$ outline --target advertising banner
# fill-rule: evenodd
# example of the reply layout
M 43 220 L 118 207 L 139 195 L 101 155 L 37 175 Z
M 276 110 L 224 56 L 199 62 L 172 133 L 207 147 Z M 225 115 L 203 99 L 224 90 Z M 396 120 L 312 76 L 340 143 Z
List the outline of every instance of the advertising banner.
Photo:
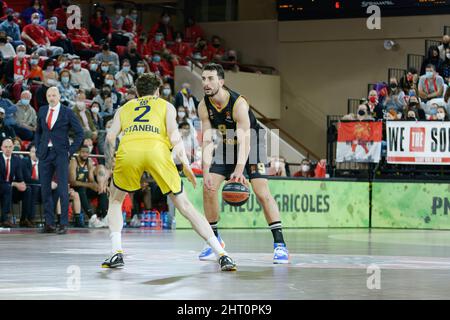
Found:
M 269 185 L 270 189 L 279 207 L 283 228 L 333 227 L 369 227 L 369 182 L 330 181 L 282 179 L 269 179 Z M 258 202 L 253 190 L 247 203 L 240 207 L 231 207 L 223 201 L 219 192 L 219 203 L 221 216 L 219 224 L 219 228 L 268 228 L 261 205 Z M 183 179 L 185 189 L 195 208 L 203 214 L 203 197 L 202 193 L 203 183 L 202 179 L 197 177 L 198 183 L 197 188 L 194 190 L 189 182 Z M 190 224 L 177 210 L 176 215 L 176 228 L 191 228 Z
M 450 122 L 436 121 L 422 121 L 418 122 L 412 121 L 386 121 L 386 127 L 387 149 L 387 159 L 388 163 L 397 164 L 433 164 L 450 165 Z
M 389 182 L 372 182 L 372 227 L 383 228 L 403 228 L 438 229 L 450 229 L 450 183 L 417 183 Z

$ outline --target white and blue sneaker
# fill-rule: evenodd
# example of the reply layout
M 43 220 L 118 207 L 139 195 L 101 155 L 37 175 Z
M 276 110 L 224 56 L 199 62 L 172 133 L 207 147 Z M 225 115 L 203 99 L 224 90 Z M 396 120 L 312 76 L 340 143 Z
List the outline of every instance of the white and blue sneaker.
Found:
M 211 247 L 207 244 L 206 243 L 203 249 L 199 255 L 199 260 L 205 261 L 206 260 L 216 260 L 216 256 L 214 252 Z M 217 238 L 223 249 L 224 247 L 225 249 L 225 244 L 223 240 L 222 240 L 219 235 Z
M 276 264 L 288 264 L 289 262 L 289 254 L 288 249 L 287 249 L 285 244 L 283 243 L 275 243 L 274 246 L 274 252 L 273 263 Z

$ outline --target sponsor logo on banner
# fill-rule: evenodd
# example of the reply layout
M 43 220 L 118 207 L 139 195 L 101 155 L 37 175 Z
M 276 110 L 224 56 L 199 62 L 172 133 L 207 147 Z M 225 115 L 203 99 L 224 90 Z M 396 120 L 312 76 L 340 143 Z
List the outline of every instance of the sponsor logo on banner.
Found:
M 340 122 L 338 126 L 338 138 L 336 162 L 373 162 L 375 163 L 380 161 L 381 153 L 382 127 L 382 122 L 364 121 L 359 121 L 355 122 Z
M 432 121 L 421 122 L 401 121 L 387 121 L 386 126 L 387 150 L 387 159 L 388 163 L 403 164 L 450 164 L 450 122 Z

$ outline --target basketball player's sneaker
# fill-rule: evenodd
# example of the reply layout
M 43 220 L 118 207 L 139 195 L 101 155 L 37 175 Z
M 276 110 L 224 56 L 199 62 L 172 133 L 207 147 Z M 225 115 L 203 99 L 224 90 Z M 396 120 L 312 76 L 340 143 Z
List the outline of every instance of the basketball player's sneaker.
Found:
M 237 268 L 235 263 L 230 257 L 226 255 L 222 255 L 221 257 L 220 255 L 219 261 L 218 261 L 220 265 L 222 271 L 236 271 Z
M 289 254 L 288 249 L 287 249 L 285 244 L 283 243 L 275 243 L 274 246 L 274 252 L 273 263 L 276 264 L 288 264 L 289 262 Z
M 124 267 L 123 254 L 122 252 L 117 252 L 113 254 L 102 263 L 102 268 L 120 268 Z
M 94 214 L 94 216 L 93 214 L 89 220 L 88 225 L 89 228 L 102 228 L 104 225 L 100 219 L 98 218 L 96 214 Z
M 203 249 L 199 255 L 199 260 L 203 260 L 201 261 L 208 260 L 214 260 L 215 258 L 215 254 L 211 247 L 207 244 L 206 243 Z M 217 238 L 223 249 L 224 247 L 225 249 L 225 244 L 223 240 L 222 240 L 219 235 Z

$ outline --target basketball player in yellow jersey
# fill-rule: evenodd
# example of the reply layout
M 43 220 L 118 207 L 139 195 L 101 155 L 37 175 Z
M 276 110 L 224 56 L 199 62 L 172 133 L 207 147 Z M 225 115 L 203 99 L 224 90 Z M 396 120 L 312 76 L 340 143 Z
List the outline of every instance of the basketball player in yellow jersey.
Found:
M 237 269 L 234 262 L 226 253 L 215 236 L 206 219 L 193 206 L 183 190 L 182 182 L 172 158 L 171 147 L 183 166 L 183 172 L 195 188 L 196 184 L 195 176 L 190 167 L 176 121 L 176 111 L 173 105 L 159 97 L 160 78 L 153 74 L 143 74 L 136 80 L 136 87 L 139 98 L 129 101 L 116 111 L 111 129 L 106 138 L 105 149 L 106 168 L 111 172 L 116 139 L 122 131 L 123 135 L 116 156 L 112 181 L 110 187 L 110 193 L 108 215 L 110 234 L 112 245 L 112 255 L 103 262 L 102 267 L 107 268 L 119 268 L 124 266 L 121 233 L 123 225 L 122 204 L 127 192 L 132 192 L 140 189 L 140 178 L 146 170 L 154 179 L 164 194 L 168 194 L 175 206 L 191 223 L 195 231 L 212 247 L 219 258 L 218 262 L 222 271 L 233 271 Z M 107 185 L 102 185 L 100 189 L 105 190 Z

